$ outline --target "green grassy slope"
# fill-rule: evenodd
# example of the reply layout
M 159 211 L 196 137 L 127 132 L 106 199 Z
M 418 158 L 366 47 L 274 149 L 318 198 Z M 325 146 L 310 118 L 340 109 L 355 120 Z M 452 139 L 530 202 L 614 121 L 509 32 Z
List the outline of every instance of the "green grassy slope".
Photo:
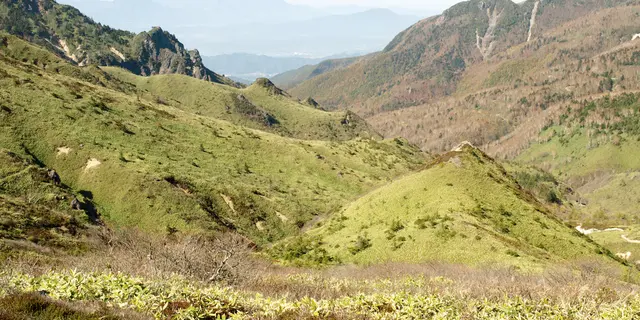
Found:
M 108 73 L 125 82 L 130 83 L 150 94 L 145 97 L 160 101 L 190 113 L 226 120 L 244 126 L 303 139 L 312 139 L 349 140 L 359 136 L 377 138 L 378 134 L 363 121 L 351 113 L 345 112 L 325 112 L 301 103 L 276 87 L 269 80 L 263 79 L 244 89 L 215 85 L 179 75 L 167 75 L 151 77 L 137 76 L 119 68 L 104 68 Z M 347 116 L 351 117 L 347 124 Z
M 88 249 L 90 245 L 86 238 L 95 227 L 90 227 L 96 220 L 91 220 L 85 212 L 80 210 L 72 210 L 70 204 L 74 196 L 72 191 L 62 186 L 55 186 L 47 175 L 47 170 L 28 160 L 6 150 L 0 149 L 0 250 L 2 259 L 13 257 L 17 254 L 50 254 L 55 250 L 62 250 L 66 252 L 81 252 Z M 80 201 L 90 205 L 91 200 L 78 195 Z
M 414 262 L 439 261 L 477 266 L 496 265 L 509 265 L 529 269 L 547 264 L 578 259 L 607 259 L 608 252 L 557 219 L 549 208 L 523 189 L 506 171 L 502 166 L 475 148 L 466 145 L 462 150 L 442 155 L 424 171 L 408 176 L 370 193 L 351 204 L 320 227 L 309 232 L 310 237 L 320 242 L 315 249 L 341 261 L 365 264 L 395 261 L 409 261 Z M 283 245 L 285 254 L 287 245 Z M 290 248 L 296 244 L 289 243 Z
M 105 221 L 122 226 L 135 226 L 148 231 L 163 231 L 170 226 L 183 231 L 234 228 L 260 244 L 299 232 L 298 228 L 316 215 L 332 211 L 361 194 L 423 163 L 424 157 L 421 152 L 401 140 L 385 141 L 358 139 L 342 142 L 295 139 L 238 126 L 226 121 L 194 113 L 148 99 L 145 92 L 107 77 L 97 82 L 82 81 L 96 68 L 81 68 L 65 65 L 70 71 L 63 74 L 51 66 L 43 66 L 29 58 L 22 59 L 7 53 L 19 46 L 25 58 L 34 52 L 42 54 L 46 52 L 11 36 L 5 36 L 7 45 L 0 48 L 0 132 L 0 146 L 24 156 L 31 154 L 45 165 L 58 171 L 64 183 L 75 189 L 90 193 Z M 246 95 L 252 95 L 255 88 L 249 88 Z M 65 154 L 58 148 L 69 148 Z
M 576 218 L 576 223 L 585 223 L 589 225 L 605 226 L 615 224 L 638 223 L 640 219 L 637 212 L 640 189 L 637 172 L 640 168 L 640 155 L 639 125 L 640 103 L 638 94 L 623 94 L 615 97 L 607 97 L 593 101 L 575 102 L 565 108 L 563 113 L 540 133 L 539 142 L 533 144 L 517 158 L 521 161 L 535 164 L 551 171 L 574 187 L 583 198 L 582 202 L 588 215 Z

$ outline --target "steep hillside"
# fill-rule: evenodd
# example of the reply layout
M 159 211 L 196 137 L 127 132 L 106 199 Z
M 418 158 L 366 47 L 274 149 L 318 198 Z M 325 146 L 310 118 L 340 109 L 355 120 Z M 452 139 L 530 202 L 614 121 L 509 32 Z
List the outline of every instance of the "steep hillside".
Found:
M 640 145 L 640 94 L 621 94 L 616 96 L 602 98 L 597 100 L 572 103 L 559 110 L 561 114 L 556 118 L 550 120 L 529 147 L 521 152 L 517 159 L 523 162 L 532 163 L 556 174 L 571 185 L 581 196 L 580 201 L 590 215 L 579 215 L 572 217 L 576 224 L 596 226 L 627 225 L 640 223 L 640 217 L 637 212 L 640 187 L 638 180 Z
M 302 133 L 304 121 L 332 121 L 345 120 L 346 126 L 360 127 L 355 117 L 325 113 L 299 104 L 283 96 L 272 97 L 274 87 L 268 87 L 266 82 L 247 88 L 243 94 L 276 113 L 276 105 L 281 101 L 282 113 L 302 119 L 281 118 L 285 126 L 291 120 L 294 135 L 311 137 L 315 140 L 300 140 L 241 126 L 213 117 L 215 111 L 196 110 L 202 106 L 190 105 L 191 101 L 166 103 L 142 89 L 118 80 L 95 67 L 77 67 L 43 50 L 12 36 L 2 35 L 3 44 L 0 48 L 0 132 L 0 146 L 24 157 L 36 159 L 45 166 L 57 170 L 65 184 L 76 190 L 89 191 L 105 221 L 118 226 L 135 226 L 151 232 L 164 232 L 168 227 L 187 232 L 219 229 L 236 230 L 260 244 L 297 233 L 300 227 L 317 215 L 331 212 L 355 197 L 423 163 L 423 154 L 403 140 L 382 141 L 362 138 L 342 142 L 322 140 L 315 133 Z M 176 75 L 175 84 L 192 81 L 189 77 Z M 350 128 L 336 133 L 347 139 Z M 322 125 L 313 128 L 308 122 L 309 130 L 321 131 Z M 188 99 L 177 94 L 175 99 Z M 238 105 L 248 107 L 249 102 Z
M 342 69 L 347 67 L 359 60 L 359 59 L 366 58 L 366 57 L 355 57 L 339 59 L 332 59 L 323 61 L 316 65 L 307 65 L 294 70 L 289 71 L 276 75 L 270 79 L 277 85 L 285 89 L 293 88 L 303 82 L 310 79 L 331 71 Z
M 172 35 L 157 27 L 148 32 L 143 32 L 137 35 L 126 31 L 116 30 L 93 21 L 71 6 L 61 5 L 52 0 L 20 0 L 0 3 L 0 29 L 8 32 L 40 45 L 80 65 L 112 65 L 124 67 L 137 74 L 144 75 L 178 73 L 213 82 L 237 86 L 234 82 L 205 68 L 197 50 L 189 51 Z
M 547 1 L 541 2 L 530 0 L 520 4 L 507 0 L 478 1 L 474 0 L 460 3 L 449 9 L 441 15 L 423 20 L 400 34 L 379 54 L 367 61 L 355 64 L 345 69 L 316 78 L 293 89 L 292 93 L 298 96 L 313 96 L 322 103 L 336 107 L 355 105 L 359 113 L 366 115 L 423 104 L 456 92 L 465 70 L 471 66 L 489 60 L 513 45 L 530 41 L 528 33 L 534 7 L 537 9 L 533 36 L 538 36 L 547 30 L 572 19 L 605 7 L 606 1 L 594 0 L 579 4 L 572 1 Z
M 397 37 L 385 51 L 364 62 L 356 63 L 347 68 L 322 75 L 291 90 L 292 94 L 301 97 L 311 96 L 325 106 L 349 107 L 365 118 L 384 135 L 404 137 L 426 149 L 434 151 L 448 150 L 462 140 L 469 140 L 477 145 L 483 145 L 510 134 L 522 122 L 532 118 L 539 118 L 554 104 L 585 96 L 602 93 L 600 82 L 615 76 L 607 76 L 606 71 L 613 71 L 613 75 L 634 74 L 634 66 L 615 62 L 612 50 L 631 50 L 633 36 L 640 32 L 636 22 L 638 2 L 612 3 L 601 1 L 574 2 L 570 1 L 545 1 L 538 4 L 530 39 L 528 34 L 536 2 L 530 1 L 517 5 L 510 2 L 489 2 L 471 1 L 459 4 L 448 10 L 441 16 L 424 20 Z M 492 54 L 483 57 L 483 38 L 493 44 Z M 636 84 L 627 76 L 617 89 L 632 89 Z M 497 20 L 495 28 L 487 28 L 495 16 Z M 493 33 L 493 37 L 486 37 L 485 29 Z
M 611 254 L 554 217 L 555 204 L 539 202 L 534 196 L 523 189 L 501 165 L 474 147 L 463 144 L 455 150 L 441 155 L 422 172 L 407 176 L 372 192 L 352 203 L 321 226 L 308 232 L 308 237 L 283 245 L 276 249 L 276 255 L 293 258 L 290 252 L 306 252 L 297 249 L 302 241 L 311 251 L 306 253 L 312 259 L 329 261 L 334 260 L 364 264 L 394 261 L 410 261 L 415 262 L 436 261 L 477 266 L 495 265 L 499 266 L 508 265 L 529 269 L 560 262 L 597 257 L 604 254 L 603 259 L 610 259 Z
M 379 138 L 379 134 L 369 127 L 367 123 L 351 112 L 325 112 L 292 98 L 285 92 L 266 79 L 260 79 L 247 88 L 241 89 L 225 86 L 213 86 L 205 82 L 177 75 L 168 75 L 149 77 L 136 76 L 123 69 L 117 68 L 103 68 L 107 73 L 124 82 L 132 84 L 142 91 L 147 98 L 195 114 L 229 121 L 239 125 L 303 139 L 326 140 L 348 140 L 358 137 Z
M 86 198 L 87 193 L 75 195 L 70 189 L 58 184 L 49 175 L 46 168 L 40 167 L 39 163 L 26 159 L 4 149 L 0 149 L 0 260 L 15 258 L 20 255 L 40 255 L 52 257 L 59 251 L 77 253 L 85 251 L 92 247 L 89 236 L 96 233 L 100 220 L 94 209 L 91 199 Z M 72 208 L 71 204 L 76 195 L 79 199 L 77 208 Z

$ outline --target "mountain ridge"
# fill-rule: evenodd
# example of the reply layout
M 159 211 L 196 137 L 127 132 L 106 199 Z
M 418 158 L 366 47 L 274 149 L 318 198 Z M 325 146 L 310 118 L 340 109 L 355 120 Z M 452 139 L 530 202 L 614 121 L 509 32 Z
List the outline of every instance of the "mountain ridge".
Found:
M 81 66 L 90 64 L 122 66 L 138 74 L 146 74 L 181 73 L 203 80 L 227 85 L 238 86 L 235 82 L 207 69 L 204 65 L 197 50 L 187 51 L 176 37 L 159 28 L 154 28 L 149 32 L 145 32 L 135 35 L 131 32 L 113 29 L 95 22 L 73 7 L 59 4 L 52 0 L 22 0 L 3 4 L 5 17 L 0 17 L 0 28 L 39 44 Z M 35 25 L 36 31 L 32 30 L 31 25 Z
M 465 70 L 472 65 L 478 64 L 511 46 L 526 42 L 534 6 L 539 3 L 536 10 L 537 24 L 532 30 L 535 37 L 548 29 L 607 6 L 607 1 L 594 0 L 582 6 L 568 1 L 539 2 L 530 0 L 519 4 L 507 0 L 491 1 L 474 1 L 458 3 L 440 15 L 422 20 L 395 37 L 384 50 L 362 65 L 357 64 L 345 69 L 334 72 L 335 77 L 326 74 L 302 84 L 291 90 L 295 96 L 308 96 L 313 90 L 318 101 L 330 107 L 355 105 L 358 112 L 367 117 L 383 111 L 394 110 L 422 104 L 454 94 Z

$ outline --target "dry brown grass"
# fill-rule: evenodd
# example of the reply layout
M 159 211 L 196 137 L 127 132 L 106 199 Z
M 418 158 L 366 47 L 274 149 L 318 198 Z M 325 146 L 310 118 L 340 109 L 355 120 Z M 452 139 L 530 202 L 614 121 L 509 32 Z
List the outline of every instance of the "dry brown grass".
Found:
M 463 299 L 486 299 L 497 302 L 506 297 L 516 297 L 536 301 L 546 299 L 554 303 L 577 303 L 590 300 L 606 303 L 625 300 L 640 291 L 639 287 L 629 282 L 636 281 L 634 272 L 611 268 L 597 262 L 587 261 L 563 265 L 542 271 L 525 272 L 511 268 L 493 267 L 475 268 L 459 265 L 436 263 L 415 264 L 393 263 L 369 266 L 346 265 L 315 269 L 280 266 L 252 253 L 251 244 L 241 237 L 230 234 L 222 234 L 216 238 L 207 238 L 172 234 L 165 236 L 152 236 L 133 230 L 104 233 L 102 238 L 105 242 L 90 253 L 80 256 L 62 256 L 54 261 L 27 255 L 19 258 L 6 260 L 2 265 L 3 269 L 39 274 L 54 270 L 74 268 L 81 271 L 120 272 L 149 279 L 166 279 L 174 275 L 180 275 L 203 285 L 212 284 L 230 286 L 239 291 L 249 293 L 259 293 L 267 297 L 297 300 L 307 297 L 318 299 L 334 299 L 364 294 L 407 292 L 420 295 L 439 295 Z M 347 319 L 337 313 L 333 319 Z M 285 314 L 281 319 L 290 319 Z
M 478 146 L 483 146 L 488 153 L 499 158 L 512 158 L 536 140 L 541 129 L 551 121 L 557 120 L 569 106 L 576 108 L 572 101 L 592 100 L 607 94 L 617 94 L 623 92 L 636 92 L 639 88 L 637 78 L 638 66 L 627 63 L 640 44 L 638 41 L 630 42 L 639 6 L 604 9 L 594 14 L 585 15 L 568 23 L 548 30 L 529 43 L 517 45 L 497 54 L 490 60 L 468 66 L 455 93 L 414 107 L 371 115 L 362 113 L 373 126 L 387 137 L 402 136 L 424 149 L 435 152 L 447 151 L 460 142 L 467 140 Z M 608 70 L 617 80 L 612 92 L 602 92 L 600 87 L 601 75 Z
M 415 264 L 393 263 L 367 267 L 355 266 L 346 266 L 334 267 L 322 270 L 315 270 L 273 267 L 265 272 L 259 279 L 245 283 L 238 288 L 247 291 L 260 293 L 276 298 L 300 299 L 306 297 L 318 299 L 333 299 L 360 294 L 407 292 L 418 294 L 435 294 L 461 298 L 499 300 L 508 297 L 519 297 L 532 300 L 540 300 L 547 299 L 554 302 L 571 303 L 592 299 L 612 302 L 627 298 L 638 293 L 640 287 L 621 280 L 630 276 L 596 262 L 585 261 L 578 263 L 561 266 L 541 272 L 527 273 L 514 269 L 496 268 L 488 268 L 476 269 L 460 265 L 434 263 L 428 264 Z

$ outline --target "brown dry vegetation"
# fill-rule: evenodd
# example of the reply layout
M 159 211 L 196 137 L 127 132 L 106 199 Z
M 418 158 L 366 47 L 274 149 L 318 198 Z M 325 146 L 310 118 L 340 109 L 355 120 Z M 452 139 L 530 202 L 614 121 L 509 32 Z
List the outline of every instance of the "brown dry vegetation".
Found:
M 477 145 L 484 145 L 490 154 L 502 157 L 512 157 L 529 144 L 550 120 L 558 117 L 571 102 L 597 98 L 603 95 L 638 90 L 637 72 L 639 67 L 637 61 L 638 41 L 631 42 L 632 36 L 640 31 L 636 23 L 640 7 L 632 2 L 628 5 L 595 11 L 601 4 L 595 0 L 592 6 L 577 7 L 570 4 L 550 4 L 538 16 L 534 36 L 529 43 L 517 36 L 522 31 L 517 28 L 504 35 L 498 36 L 497 47 L 492 57 L 484 62 L 476 56 L 480 53 L 470 49 L 464 68 L 455 73 L 454 82 L 431 84 L 424 82 L 437 80 L 436 75 L 424 81 L 415 78 L 415 74 L 429 69 L 439 55 L 425 52 L 420 61 L 411 71 L 396 74 L 396 78 L 383 83 L 390 88 L 368 94 L 343 94 L 355 83 L 360 83 L 369 78 L 367 69 L 387 55 L 407 51 L 408 47 L 427 41 L 421 34 L 428 34 L 447 18 L 425 20 L 409 30 L 416 36 L 402 36 L 393 51 L 361 61 L 346 69 L 324 75 L 305 84 L 314 88 L 314 96 L 319 102 L 332 106 L 352 108 L 386 136 L 403 136 L 424 149 L 436 152 L 450 149 L 461 141 L 468 140 Z M 440 53 L 449 47 L 464 48 L 468 44 L 461 39 L 440 37 Z M 345 80 L 333 89 L 328 88 L 332 76 Z M 306 93 L 304 85 L 291 91 L 295 94 Z M 386 108 L 392 100 L 395 108 Z M 451 59 L 456 54 L 447 53 Z
M 468 266 L 435 262 L 418 264 L 402 263 L 390 263 L 367 266 L 346 265 L 322 268 L 305 268 L 281 266 L 254 254 L 245 239 L 231 234 L 205 240 L 175 235 L 153 236 L 133 230 L 129 230 L 116 233 L 106 231 L 104 235 L 105 245 L 83 256 L 72 256 L 59 252 L 55 258 L 51 256 L 26 255 L 16 259 L 7 259 L 1 264 L 4 271 L 14 270 L 38 275 L 54 270 L 74 269 L 83 272 L 114 272 L 151 279 L 169 279 L 176 274 L 202 285 L 228 285 L 242 292 L 259 293 L 271 298 L 285 298 L 294 300 L 309 297 L 316 299 L 333 299 L 361 294 L 373 294 L 379 292 L 407 292 L 417 294 L 438 294 L 460 298 L 499 300 L 505 297 L 519 297 L 532 300 L 545 299 L 556 302 L 574 303 L 584 299 L 605 299 L 601 302 L 613 302 L 637 293 L 640 288 L 635 285 L 636 280 L 632 269 L 625 270 L 600 262 L 588 260 L 556 265 L 541 272 L 524 272 L 515 268 L 495 267 L 472 268 Z M 84 310 L 98 310 L 99 305 L 87 305 Z

